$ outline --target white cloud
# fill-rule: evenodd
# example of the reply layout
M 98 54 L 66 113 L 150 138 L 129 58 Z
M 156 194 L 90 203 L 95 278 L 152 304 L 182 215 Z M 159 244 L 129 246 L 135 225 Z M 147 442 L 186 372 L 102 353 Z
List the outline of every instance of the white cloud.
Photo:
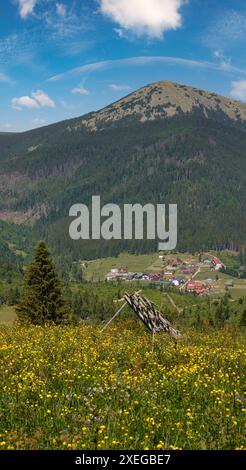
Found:
M 4 73 L 0 73 L 0 82 L 4 82 L 9 83 L 11 81 L 10 77 L 9 77 Z
M 245 80 L 233 81 L 232 84 L 230 95 L 234 98 L 242 101 L 246 101 L 246 80 L 244 79 Z
M 130 89 L 130 87 L 125 85 L 122 85 L 110 84 L 109 87 L 111 90 L 116 91 L 129 91 Z
M 79 104 L 73 105 L 75 104 L 68 103 L 64 100 L 61 100 L 60 105 L 61 103 L 62 108 L 67 109 L 65 110 L 70 110 L 70 111 L 79 109 L 80 107 L 80 105 Z
M 32 14 L 36 5 L 38 0 L 18 0 L 19 7 L 19 11 L 21 18 L 26 19 L 28 15 Z
M 58 16 L 64 18 L 66 15 L 66 5 L 65 5 L 61 3 L 56 3 L 56 11 Z
M 11 123 L 5 123 L 5 125 L 4 123 L 2 127 L 7 130 L 11 129 L 13 126 Z
M 102 13 L 111 18 L 115 22 L 119 24 L 124 30 L 130 30 L 139 36 L 145 34 L 150 37 L 155 38 L 161 38 L 165 31 L 179 28 L 182 23 L 182 17 L 180 11 L 180 7 L 188 1 L 186 0 L 106 0 L 100 0 L 101 8 Z
M 20 110 L 24 108 L 32 109 L 36 109 L 41 107 L 54 108 L 55 104 L 53 100 L 44 92 L 40 90 L 36 91 L 37 92 L 32 93 L 32 97 L 29 96 L 15 97 L 11 100 L 11 105 L 13 109 Z
M 88 90 L 82 86 L 78 87 L 75 87 L 72 91 L 73 94 L 88 95 L 90 94 L 89 90 Z
M 213 53 L 213 55 L 214 57 L 219 59 L 223 58 L 223 52 L 219 50 L 215 50 Z
M 55 108 L 55 102 L 44 92 L 40 90 L 37 91 L 33 93 L 32 92 L 32 96 L 37 102 L 41 107 L 54 108 Z
M 37 125 L 42 125 L 46 123 L 46 120 L 41 118 L 37 118 L 39 117 L 35 118 L 32 120 L 32 124 Z
M 36 100 L 28 96 L 24 96 L 17 98 L 18 97 L 14 97 L 11 101 L 11 104 L 13 108 L 17 110 L 21 110 L 24 106 L 24 108 L 32 109 L 39 108 L 39 105 Z
M 220 62 L 221 69 L 222 68 L 226 70 L 229 70 L 231 66 L 231 58 L 227 57 L 225 55 L 223 50 L 218 49 L 213 52 L 213 56 Z

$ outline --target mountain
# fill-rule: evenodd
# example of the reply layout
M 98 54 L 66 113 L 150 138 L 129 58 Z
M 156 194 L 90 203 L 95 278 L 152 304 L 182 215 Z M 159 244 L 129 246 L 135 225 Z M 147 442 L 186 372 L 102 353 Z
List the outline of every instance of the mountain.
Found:
M 144 87 L 113 104 L 97 112 L 20 134 L 0 134 L 0 240 L 6 241 L 10 233 L 10 223 L 16 239 L 16 226 L 22 227 L 20 242 L 23 248 L 23 232 L 27 241 L 27 250 L 31 240 L 44 237 L 58 253 L 69 253 L 75 258 L 89 258 L 117 253 L 124 249 L 142 252 L 156 249 L 156 242 L 71 242 L 68 236 L 68 215 L 71 205 L 79 202 L 89 204 L 93 195 L 101 195 L 102 203 L 177 203 L 179 210 L 179 248 L 192 250 L 225 247 L 237 248 L 245 243 L 246 235 L 246 150 L 246 104 L 205 91 L 174 83 L 163 81 Z
M 215 113 L 227 120 L 232 120 L 239 123 L 241 121 L 246 122 L 246 104 L 226 98 L 225 97 L 187 86 L 166 81 L 162 81 L 142 88 L 100 111 L 89 115 L 67 128 L 70 129 L 81 129 L 86 128 L 90 131 L 95 131 L 106 128 L 123 120 L 128 120 L 137 119 L 142 123 L 159 119 L 171 118 L 178 115 L 199 112 L 207 118 Z

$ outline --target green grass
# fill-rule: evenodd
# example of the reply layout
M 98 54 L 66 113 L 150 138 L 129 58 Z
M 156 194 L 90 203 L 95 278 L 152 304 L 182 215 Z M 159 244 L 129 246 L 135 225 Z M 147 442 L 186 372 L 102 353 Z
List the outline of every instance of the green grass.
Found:
M 137 255 L 133 255 L 126 253 L 122 253 L 116 258 L 107 258 L 95 260 L 87 262 L 82 260 L 82 264 L 87 263 L 88 267 L 84 269 L 86 280 L 91 281 L 100 281 L 105 280 L 105 275 L 109 272 L 111 268 L 122 266 L 127 266 L 129 271 L 138 272 L 151 271 L 153 272 L 158 271 L 163 268 L 163 263 L 159 260 L 157 254 Z
M 16 321 L 16 316 L 14 307 L 5 306 L 1 306 L 0 309 L 0 324 L 10 324 L 14 322 L 15 319 Z
M 240 299 L 238 298 L 246 297 L 246 282 L 245 280 L 243 281 L 238 281 L 234 282 L 234 287 L 229 287 L 229 291 L 233 299 Z

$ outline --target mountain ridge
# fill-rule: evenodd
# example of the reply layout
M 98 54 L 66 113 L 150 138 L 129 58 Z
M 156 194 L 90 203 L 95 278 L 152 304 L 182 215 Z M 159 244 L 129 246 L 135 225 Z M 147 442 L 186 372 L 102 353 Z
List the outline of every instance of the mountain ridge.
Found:
M 205 117 L 208 117 L 208 112 L 213 111 L 221 111 L 230 119 L 237 121 L 246 121 L 246 104 L 221 95 L 181 84 L 168 81 L 160 81 L 145 86 L 98 111 L 90 113 L 89 115 L 81 118 L 81 126 L 85 126 L 88 129 L 94 131 L 98 130 L 98 126 L 102 121 L 106 122 L 118 121 L 127 117 L 131 117 L 138 115 L 140 122 L 145 122 L 149 120 L 162 119 L 175 116 L 179 113 L 191 113 L 201 106 Z
M 129 109 L 122 115 L 121 111 L 125 104 L 137 99 L 141 99 L 142 95 L 147 95 L 155 91 L 156 106 L 171 104 L 165 110 L 165 112 L 156 111 L 156 115 L 148 117 L 140 113 L 140 122 L 144 122 L 155 119 L 163 119 L 175 116 L 180 110 L 184 113 L 192 113 L 198 106 L 204 105 L 204 114 L 206 118 L 206 110 L 215 111 L 220 110 L 226 114 L 229 119 L 236 121 L 246 121 L 246 103 L 214 92 L 183 84 L 166 80 L 162 80 L 144 86 L 134 91 L 96 111 L 91 111 L 83 115 L 49 124 L 36 128 L 21 132 L 0 132 L 0 136 L 8 137 L 24 135 L 48 129 L 54 126 L 61 126 L 72 122 L 76 125 L 66 126 L 68 130 L 76 129 L 97 130 L 95 126 L 95 122 L 99 122 L 104 120 L 109 121 L 107 114 L 112 114 L 113 120 L 119 121 L 130 115 L 133 116 L 138 114 L 139 109 L 134 109 L 132 114 Z M 161 92 L 160 104 L 156 95 Z M 143 103 L 146 110 L 149 104 Z M 173 103 L 167 101 L 172 99 Z

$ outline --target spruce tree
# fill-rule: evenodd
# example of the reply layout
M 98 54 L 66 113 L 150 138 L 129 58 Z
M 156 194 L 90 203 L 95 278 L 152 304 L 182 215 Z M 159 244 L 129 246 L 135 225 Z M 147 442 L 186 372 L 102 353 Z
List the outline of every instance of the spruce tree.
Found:
M 69 315 L 63 299 L 59 278 L 56 272 L 50 255 L 44 241 L 40 241 L 37 246 L 33 261 L 26 271 L 24 286 L 20 301 L 16 309 L 17 316 L 21 323 L 28 324 L 43 325 L 48 322 L 53 322 L 57 324 L 67 323 L 69 319 Z

